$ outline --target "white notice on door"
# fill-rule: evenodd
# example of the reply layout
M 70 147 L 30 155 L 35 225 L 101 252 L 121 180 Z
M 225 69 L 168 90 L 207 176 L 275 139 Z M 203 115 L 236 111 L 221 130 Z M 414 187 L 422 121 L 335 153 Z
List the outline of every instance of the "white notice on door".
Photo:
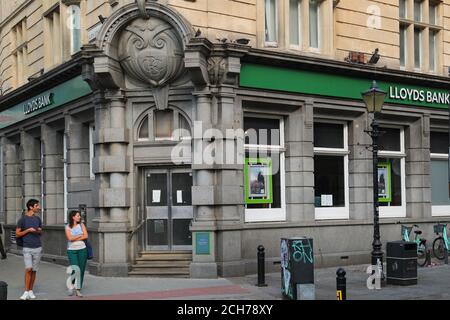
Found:
M 155 203 L 160 203 L 161 194 L 161 190 L 153 190 L 152 195 L 152 202 Z
M 183 203 L 183 201 L 182 190 L 177 190 L 177 203 Z
M 326 195 L 322 194 L 321 197 L 321 205 L 322 207 L 329 206 L 333 206 L 333 195 Z

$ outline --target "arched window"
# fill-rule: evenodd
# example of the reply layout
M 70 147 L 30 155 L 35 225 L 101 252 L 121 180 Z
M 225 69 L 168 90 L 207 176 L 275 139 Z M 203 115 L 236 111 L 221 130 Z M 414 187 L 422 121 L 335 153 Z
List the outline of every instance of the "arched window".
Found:
M 161 110 L 151 109 L 142 120 L 138 128 L 137 137 L 138 141 L 161 141 L 166 140 L 175 141 L 189 139 L 191 138 L 191 130 L 190 125 L 186 117 L 176 110 L 171 109 Z

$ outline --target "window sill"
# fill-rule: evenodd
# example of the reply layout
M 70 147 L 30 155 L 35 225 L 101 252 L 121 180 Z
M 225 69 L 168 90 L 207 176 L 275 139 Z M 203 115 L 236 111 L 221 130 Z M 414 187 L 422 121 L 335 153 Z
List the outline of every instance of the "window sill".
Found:
M 245 209 L 245 223 L 268 222 L 282 222 L 286 221 L 286 210 L 283 208 L 279 208 L 275 209 Z
M 450 205 L 435 205 L 437 206 L 432 206 L 432 215 L 433 217 L 438 216 L 450 216 Z
M 315 219 L 318 220 L 348 220 L 349 218 L 349 208 L 347 207 L 329 207 L 323 208 L 315 208 Z

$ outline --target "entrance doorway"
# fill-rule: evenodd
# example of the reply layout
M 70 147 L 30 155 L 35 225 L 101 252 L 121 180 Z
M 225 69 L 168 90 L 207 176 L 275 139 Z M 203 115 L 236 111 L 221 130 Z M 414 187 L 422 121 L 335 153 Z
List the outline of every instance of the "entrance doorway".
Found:
M 148 169 L 144 170 L 144 192 L 145 244 L 145 250 L 164 250 L 168 251 L 185 250 L 192 250 L 192 237 L 189 229 L 193 216 L 192 198 L 191 189 L 193 183 L 192 178 L 192 172 L 188 169 L 168 168 L 166 169 Z

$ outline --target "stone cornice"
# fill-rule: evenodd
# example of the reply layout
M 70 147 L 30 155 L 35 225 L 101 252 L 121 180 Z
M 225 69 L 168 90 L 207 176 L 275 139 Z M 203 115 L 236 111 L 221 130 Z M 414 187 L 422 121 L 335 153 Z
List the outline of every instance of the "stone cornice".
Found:
M 355 64 L 346 62 L 316 57 L 264 50 L 252 48 L 247 55 L 243 57 L 241 63 L 253 63 L 287 68 L 309 70 L 324 73 L 339 74 L 374 80 L 383 80 L 391 82 L 395 82 L 411 84 L 423 87 L 425 86 L 448 89 L 450 86 L 450 77 L 392 69 L 381 67 Z
M 34 0 L 27 0 L 23 3 L 10 14 L 4 20 L 0 22 L 0 30 L 4 28 L 6 24 L 10 22 L 13 19 L 23 10 Z

